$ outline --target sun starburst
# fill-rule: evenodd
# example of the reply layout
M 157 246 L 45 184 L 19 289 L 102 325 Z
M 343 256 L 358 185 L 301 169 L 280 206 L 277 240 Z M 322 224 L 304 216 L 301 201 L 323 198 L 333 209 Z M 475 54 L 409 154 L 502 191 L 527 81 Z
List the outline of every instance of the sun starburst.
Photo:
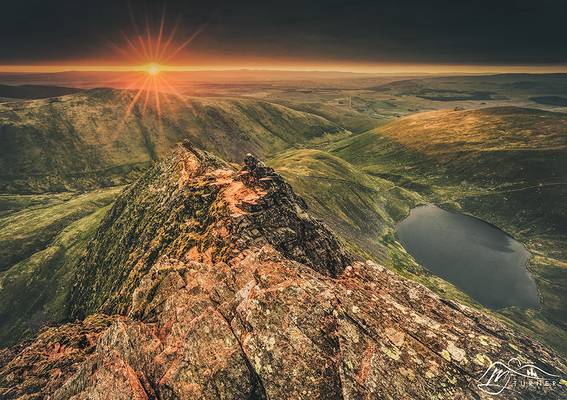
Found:
M 147 18 L 144 31 L 140 30 L 133 18 L 134 33 L 133 37 L 122 32 L 123 43 L 113 47 L 138 66 L 132 68 L 136 72 L 126 78 L 126 90 L 124 94 L 129 100 L 124 119 L 126 121 L 135 109 L 139 110 L 141 115 L 145 116 L 148 110 L 153 110 L 161 123 L 163 108 L 172 107 L 172 95 L 186 104 L 186 98 L 176 88 L 167 71 L 167 63 L 172 61 L 179 53 L 191 43 L 204 28 L 204 25 L 183 40 L 178 40 L 178 32 L 179 22 L 173 25 L 172 29 L 167 32 L 164 10 L 158 24 L 152 27 Z

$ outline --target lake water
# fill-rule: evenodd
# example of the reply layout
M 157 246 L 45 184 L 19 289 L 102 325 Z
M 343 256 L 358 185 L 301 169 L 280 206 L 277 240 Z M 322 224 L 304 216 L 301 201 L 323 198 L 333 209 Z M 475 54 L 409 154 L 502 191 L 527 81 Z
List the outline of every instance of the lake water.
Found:
M 483 305 L 493 309 L 515 306 L 523 308 L 535 308 L 540 304 L 536 285 L 526 269 L 530 254 L 523 245 L 501 230 L 479 219 L 456 213 L 448 212 L 434 205 L 427 205 L 413 209 L 408 217 L 397 226 L 397 235 L 405 249 L 422 265 L 434 274 L 453 284 Z

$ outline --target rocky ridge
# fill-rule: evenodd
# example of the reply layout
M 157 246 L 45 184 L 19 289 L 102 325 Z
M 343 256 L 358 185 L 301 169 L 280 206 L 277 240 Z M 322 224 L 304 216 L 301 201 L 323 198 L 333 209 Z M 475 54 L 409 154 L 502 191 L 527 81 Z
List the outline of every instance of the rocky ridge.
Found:
M 541 345 L 514 332 L 492 318 L 457 303 L 443 300 L 421 285 L 402 278 L 374 263 L 355 260 L 325 226 L 308 215 L 306 205 L 280 176 L 250 155 L 240 170 L 184 142 L 170 159 L 158 163 L 122 195 L 104 220 L 78 268 L 69 315 L 86 320 L 44 330 L 35 340 L 0 352 L 0 398 L 105 399 L 349 399 L 372 398 L 397 399 L 466 399 L 493 398 L 478 387 L 478 380 L 493 362 L 517 359 L 555 374 L 565 370 L 566 363 Z M 562 383 L 555 386 L 505 389 L 500 398 L 557 398 L 565 393 Z

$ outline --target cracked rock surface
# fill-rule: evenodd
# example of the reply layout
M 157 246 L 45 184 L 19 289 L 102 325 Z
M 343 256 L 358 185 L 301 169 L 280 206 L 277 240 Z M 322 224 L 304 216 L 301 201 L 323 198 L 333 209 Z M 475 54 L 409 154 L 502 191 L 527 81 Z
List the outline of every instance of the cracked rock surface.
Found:
M 110 211 L 78 267 L 77 280 L 71 300 L 71 316 L 86 320 L 44 330 L 35 340 L 0 352 L 0 398 L 13 399 L 434 399 L 494 399 L 479 389 L 477 380 L 494 361 L 516 358 L 554 373 L 567 369 L 564 361 L 539 344 L 510 330 L 499 322 L 465 306 L 439 298 L 423 286 L 407 280 L 374 263 L 355 260 L 324 225 L 308 215 L 306 205 L 275 172 L 249 155 L 240 171 L 185 142 L 170 159 L 157 165 L 125 192 Z M 561 386 L 542 388 L 529 387 L 503 391 L 498 398 L 521 399 L 558 398 L 566 393 Z

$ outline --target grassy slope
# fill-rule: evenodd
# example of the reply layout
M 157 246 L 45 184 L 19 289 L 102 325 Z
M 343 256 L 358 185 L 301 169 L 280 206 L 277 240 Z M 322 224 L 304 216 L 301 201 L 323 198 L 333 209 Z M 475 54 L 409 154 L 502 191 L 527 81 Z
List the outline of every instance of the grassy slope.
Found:
M 387 118 L 370 117 L 364 114 L 348 108 L 345 106 L 340 106 L 332 104 L 323 104 L 317 101 L 307 102 L 295 102 L 279 100 L 281 104 L 294 109 L 323 117 L 327 120 L 335 122 L 349 130 L 356 133 L 364 132 L 374 128 L 384 123 Z
M 517 223 L 517 212 L 528 192 L 496 193 L 496 189 L 512 189 L 535 170 L 542 172 L 541 176 L 562 170 L 559 163 L 543 171 L 541 159 L 556 154 L 561 145 L 562 116 L 550 113 L 518 116 L 513 108 L 507 117 L 460 112 L 444 111 L 427 119 L 423 114 L 416 116 L 418 124 L 402 119 L 374 130 L 340 140 L 342 125 L 358 131 L 377 124 L 373 121 L 357 121 L 357 115 L 340 115 L 327 108 L 298 107 L 294 110 L 269 103 L 243 99 L 192 99 L 186 104 L 176 103 L 170 106 L 182 110 L 175 119 L 165 118 L 160 126 L 151 109 L 143 118 L 138 108 L 124 126 L 120 125 L 128 99 L 119 96 L 116 91 L 98 90 L 53 101 L 27 102 L 18 109 L 0 112 L 0 118 L 10 119 L 0 130 L 1 138 L 17 125 L 17 148 L 29 154 L 12 160 L 7 150 L 0 158 L 19 163 L 14 169 L 40 172 L 46 165 L 37 165 L 36 161 L 46 158 L 47 168 L 66 171 L 62 179 L 39 175 L 36 179 L 22 182 L 12 178 L 5 187 L 11 190 L 42 190 L 47 187 L 65 189 L 69 182 L 83 186 L 120 183 L 167 151 L 174 142 L 187 135 L 197 144 L 230 159 L 238 159 L 244 152 L 251 151 L 265 158 L 280 151 L 270 161 L 308 201 L 313 213 L 323 219 L 362 255 L 382 260 L 395 269 L 450 297 L 471 304 L 476 304 L 449 284 L 423 271 L 396 241 L 393 228 L 395 223 L 404 217 L 412 206 L 428 201 L 447 202 L 446 206 L 461 207 L 502 227 L 525 242 L 537 255 L 532 262 L 546 308 L 543 312 L 506 310 L 505 314 L 540 336 L 547 329 L 546 339 L 561 349 L 565 341 L 565 329 L 561 324 L 566 285 L 559 239 L 540 219 L 552 210 L 562 210 L 562 205 L 549 203 L 537 213 L 521 213 L 524 225 Z M 19 308 L 31 322 L 0 333 L 0 338 L 33 327 L 33 317 L 41 323 L 49 313 L 57 316 L 62 291 L 52 292 L 56 279 L 65 279 L 69 267 L 81 251 L 103 213 L 99 210 L 78 220 L 72 220 L 53 231 L 46 247 L 15 265 L 20 267 L 1 274 L 0 285 L 17 276 L 0 301 L 0 308 Z M 75 195 L 62 193 L 57 195 L 3 196 L 0 201 L 0 218 L 15 218 L 18 210 L 45 206 L 46 213 L 59 202 L 70 203 Z M 32 281 L 39 293 L 48 292 L 48 297 L 13 305 L 11 294 L 21 291 L 27 276 L 44 276 Z M 532 149 L 511 149 L 506 147 L 509 138 L 520 146 L 551 128 L 547 124 L 554 120 L 560 127 L 553 136 L 542 135 Z M 417 138 L 439 119 L 453 130 L 437 126 L 422 143 L 436 143 L 428 149 L 414 141 L 404 142 L 403 132 L 413 132 L 407 136 Z M 63 149 L 55 149 L 55 156 L 43 157 L 42 150 L 31 146 L 39 140 L 53 139 L 52 146 L 62 141 Z M 510 129 L 514 132 L 504 141 L 487 141 L 486 133 L 505 135 Z M 549 202 L 563 200 L 564 192 L 547 195 Z M 490 121 L 467 138 L 467 132 L 484 121 Z M 511 166 L 501 179 L 503 159 Z M 526 131 L 513 128 L 523 118 Z M 516 172 L 528 162 L 530 172 Z M 482 151 L 485 143 L 492 143 L 492 151 Z M 532 206 L 539 204 L 537 198 L 526 203 Z M 41 242 L 43 227 L 34 240 Z M 495 170 L 500 173 L 493 177 L 486 174 Z M 440 141 L 435 135 L 446 133 Z M 118 106 L 108 108 L 107 101 Z M 533 228 L 542 227 L 535 235 Z M 561 187 L 546 188 L 561 191 Z
M 190 98 L 182 100 L 174 96 L 163 96 L 160 105 L 163 118 L 158 118 L 158 107 L 151 100 L 144 112 L 144 100 L 138 101 L 127 118 L 127 110 L 134 96 L 134 92 L 98 89 L 52 99 L 0 104 L 0 138 L 3 144 L 0 150 L 0 192 L 28 192 L 59 191 L 117 185 L 129 180 L 152 162 L 166 154 L 183 138 L 189 138 L 199 147 L 210 150 L 231 161 L 240 161 L 248 151 L 263 157 L 274 151 L 281 151 L 291 145 L 304 142 L 326 140 L 330 134 L 348 134 L 342 127 L 319 116 L 271 103 L 248 99 L 212 98 Z
M 361 171 L 375 177 L 384 178 L 421 195 L 427 200 L 476 215 L 500 227 L 522 241 L 534 255 L 529 267 L 538 285 L 542 299 L 542 309 L 537 311 L 503 310 L 502 314 L 508 316 L 516 323 L 567 353 L 567 297 L 567 253 L 563 247 L 567 237 L 567 212 L 564 207 L 567 197 L 567 163 L 566 129 L 567 115 L 534 110 L 511 108 L 496 108 L 470 111 L 444 111 L 418 114 L 393 122 L 369 132 L 339 141 L 328 148 L 331 153 L 352 163 Z
M 355 240 L 356 246 L 376 258 L 384 258 L 385 254 L 381 250 L 382 238 L 390 232 L 389 228 L 398 219 L 407 214 L 412 206 L 420 202 L 419 196 L 395 186 L 391 182 L 362 173 L 346 161 L 321 150 L 305 149 L 287 151 L 270 160 L 270 164 L 280 173 L 307 199 L 314 214 L 324 218 L 329 225 L 336 231 Z
M 120 188 L 112 188 L 83 194 L 68 193 L 56 195 L 22 196 L 16 195 L 0 196 L 0 206 L 2 213 L 0 220 L 0 250 L 2 257 L 2 266 L 0 273 L 0 343 L 12 343 L 28 332 L 32 332 L 46 323 L 61 321 L 64 317 L 63 312 L 67 293 L 72 283 L 74 265 L 84 250 L 86 244 L 91 238 L 108 206 L 120 192 Z
M 90 214 L 95 210 L 110 203 L 119 189 L 108 189 L 106 190 L 97 190 L 87 194 L 75 195 L 69 193 L 53 197 L 44 203 L 34 203 L 34 200 L 40 200 L 47 196 L 0 196 L 0 203 L 6 207 L 12 207 L 13 211 L 7 210 L 0 220 L 0 271 L 4 271 L 11 266 L 25 259 L 31 254 L 46 247 L 64 227 L 77 220 Z

